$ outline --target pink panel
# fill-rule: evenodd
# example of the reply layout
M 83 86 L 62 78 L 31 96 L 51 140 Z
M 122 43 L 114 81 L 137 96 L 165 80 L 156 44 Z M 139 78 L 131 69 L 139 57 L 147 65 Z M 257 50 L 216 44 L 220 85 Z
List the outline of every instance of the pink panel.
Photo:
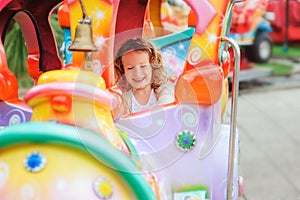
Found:
M 194 11 L 197 18 L 197 22 L 196 27 L 197 32 L 202 33 L 213 18 L 216 14 L 216 9 L 206 0 L 186 0 L 186 1 L 193 10 Z

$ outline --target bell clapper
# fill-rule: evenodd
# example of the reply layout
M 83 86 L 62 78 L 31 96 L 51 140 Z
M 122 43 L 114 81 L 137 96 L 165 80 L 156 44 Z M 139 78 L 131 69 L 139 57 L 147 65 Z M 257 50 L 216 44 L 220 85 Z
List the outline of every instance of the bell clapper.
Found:
M 88 71 L 93 71 L 93 63 L 92 52 L 84 52 L 85 56 L 84 54 L 84 69 Z

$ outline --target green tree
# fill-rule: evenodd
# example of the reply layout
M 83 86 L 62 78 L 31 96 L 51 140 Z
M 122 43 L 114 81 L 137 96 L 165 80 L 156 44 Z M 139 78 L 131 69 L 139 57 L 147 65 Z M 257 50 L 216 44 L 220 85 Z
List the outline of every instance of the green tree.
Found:
M 11 22 L 10 28 L 5 38 L 4 46 L 8 65 L 11 71 L 14 73 L 18 80 L 19 87 L 28 88 L 33 86 L 33 82 L 27 71 L 27 65 L 26 63 L 28 54 L 27 49 L 23 35 L 22 31 L 18 23 L 14 19 Z M 52 29 L 55 36 L 58 49 L 58 52 L 60 52 L 59 49 L 62 45 L 63 41 L 63 32 L 62 28 L 58 25 L 58 18 L 56 13 L 53 13 L 50 18 Z M 62 58 L 61 54 L 60 55 Z

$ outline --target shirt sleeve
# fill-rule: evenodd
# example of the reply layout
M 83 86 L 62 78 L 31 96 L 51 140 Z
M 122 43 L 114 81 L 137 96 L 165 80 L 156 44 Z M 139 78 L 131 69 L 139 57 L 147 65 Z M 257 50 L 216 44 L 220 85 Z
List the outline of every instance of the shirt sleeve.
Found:
M 175 101 L 174 90 L 174 86 L 168 83 L 165 84 L 161 86 L 157 89 L 157 103 L 158 105 L 162 105 L 171 103 Z

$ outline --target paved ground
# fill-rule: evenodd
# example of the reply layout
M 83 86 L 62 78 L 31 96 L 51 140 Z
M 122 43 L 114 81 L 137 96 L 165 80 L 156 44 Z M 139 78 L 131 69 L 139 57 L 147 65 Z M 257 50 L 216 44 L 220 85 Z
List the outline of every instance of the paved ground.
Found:
M 240 96 L 238 107 L 238 126 L 240 134 L 240 174 L 245 178 L 246 196 L 248 200 L 271 200 L 282 199 L 295 200 L 300 199 L 300 106 L 300 87 L 297 89 L 291 89 L 270 91 L 246 94 Z
M 238 103 L 237 126 L 239 130 L 240 140 L 240 168 L 239 173 L 244 177 L 245 187 L 245 196 L 240 200 L 300 200 L 300 75 L 299 71 L 300 67 L 296 66 L 294 73 L 288 76 L 272 77 L 261 78 L 258 80 L 246 83 L 241 83 L 241 88 Z

